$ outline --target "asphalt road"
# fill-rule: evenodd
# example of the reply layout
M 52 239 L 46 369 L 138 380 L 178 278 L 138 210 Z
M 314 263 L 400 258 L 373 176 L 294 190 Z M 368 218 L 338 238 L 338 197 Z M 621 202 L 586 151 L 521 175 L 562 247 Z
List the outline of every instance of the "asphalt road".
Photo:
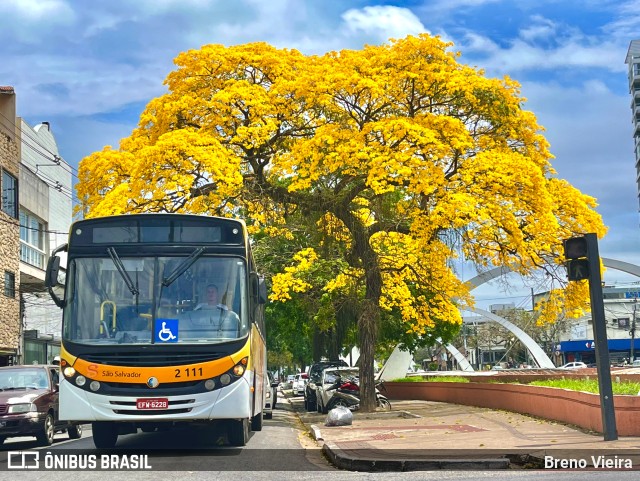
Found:
M 186 427 L 159 433 L 141 433 L 120 437 L 115 451 L 99 451 L 94 448 L 89 425 L 80 440 L 69 440 L 67 434 L 57 434 L 53 447 L 39 448 L 33 438 L 8 439 L 0 448 L 0 475 L 4 479 L 32 481 L 111 481 L 115 480 L 144 481 L 174 480 L 179 481 L 208 481 L 215 480 L 247 481 L 278 480 L 290 478 L 299 481 L 376 480 L 385 481 L 426 480 L 459 481 L 476 480 L 508 481 L 517 480 L 540 481 L 629 481 L 637 479 L 637 472 L 620 472 L 496 471 L 442 471 L 393 473 L 361 473 L 337 470 L 324 459 L 317 444 L 304 433 L 303 427 L 289 400 L 285 399 L 279 404 L 271 420 L 265 420 L 263 431 L 252 433 L 248 445 L 241 449 L 225 445 L 224 432 L 221 427 L 199 428 Z M 153 469 L 107 470 L 94 469 L 8 470 L 7 454 L 21 450 L 28 462 L 33 461 L 34 453 L 38 453 L 39 461 L 44 464 L 46 453 L 98 457 L 115 453 L 120 456 L 147 456 L 146 462 Z M 12 454 L 13 462 L 20 458 Z
M 17 451 L 37 453 L 39 463 L 44 465 L 46 453 L 66 455 L 59 458 L 69 458 L 69 454 L 78 455 L 78 464 L 101 467 L 102 455 L 123 454 L 132 461 L 128 467 L 130 471 L 135 461 L 135 469 L 143 471 L 150 465 L 152 470 L 189 472 L 208 471 L 290 471 L 303 472 L 335 470 L 324 458 L 317 444 L 304 434 L 303 427 L 289 402 L 279 403 L 271 419 L 265 419 L 262 431 L 251 433 L 249 441 L 244 448 L 228 446 L 223 423 L 214 423 L 210 426 L 181 426 L 165 432 L 142 433 L 120 436 L 115 451 L 102 451 L 94 449 L 90 426 L 85 424 L 82 439 L 70 441 L 65 433 L 57 434 L 53 446 L 45 448 L 38 447 L 35 438 L 8 438 L 0 448 L 0 472 L 8 469 L 7 453 Z M 19 465 L 18 458 L 12 454 L 12 466 Z M 27 454 L 30 463 L 35 463 L 35 454 Z M 53 462 L 48 457 L 47 461 L 51 466 Z M 127 466 L 117 465 L 122 468 Z

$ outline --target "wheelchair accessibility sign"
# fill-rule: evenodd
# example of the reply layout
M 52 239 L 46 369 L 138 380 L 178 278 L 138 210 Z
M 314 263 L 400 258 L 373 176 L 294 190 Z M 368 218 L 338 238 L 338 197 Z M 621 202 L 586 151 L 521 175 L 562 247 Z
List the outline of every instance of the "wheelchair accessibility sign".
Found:
M 155 321 L 154 338 L 156 343 L 169 343 L 178 341 L 178 319 L 157 318 Z

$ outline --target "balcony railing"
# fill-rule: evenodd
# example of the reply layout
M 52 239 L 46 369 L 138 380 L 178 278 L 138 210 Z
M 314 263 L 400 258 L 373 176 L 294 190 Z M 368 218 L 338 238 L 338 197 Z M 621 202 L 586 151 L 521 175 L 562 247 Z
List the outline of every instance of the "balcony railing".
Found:
M 20 261 L 24 262 L 30 265 L 38 268 L 44 270 L 45 268 L 45 253 L 40 250 L 21 241 L 20 246 Z

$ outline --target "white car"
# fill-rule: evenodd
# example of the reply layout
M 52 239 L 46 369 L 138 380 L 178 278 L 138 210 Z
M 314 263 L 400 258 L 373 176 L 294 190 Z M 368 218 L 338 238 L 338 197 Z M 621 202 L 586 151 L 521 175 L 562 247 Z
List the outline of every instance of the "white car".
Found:
M 306 373 L 296 374 L 292 384 L 292 396 L 300 396 L 304 395 L 305 387 L 308 381 L 308 375 Z
M 561 369 L 576 369 L 585 368 L 588 366 L 583 362 L 569 362 L 561 367 Z
M 282 383 L 281 388 L 281 389 L 286 390 L 293 388 L 292 387 L 293 380 L 295 379 L 295 375 L 288 375 L 285 381 Z
M 271 419 L 273 411 L 275 407 L 277 400 L 277 393 L 278 383 L 274 381 L 273 376 L 270 372 L 267 372 L 267 384 L 269 384 L 265 386 L 265 396 L 263 413 L 265 419 Z

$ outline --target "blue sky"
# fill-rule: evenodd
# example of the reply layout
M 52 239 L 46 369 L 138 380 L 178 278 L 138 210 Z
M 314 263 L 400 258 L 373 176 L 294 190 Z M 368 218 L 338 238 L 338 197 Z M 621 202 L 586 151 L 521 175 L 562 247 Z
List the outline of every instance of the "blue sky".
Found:
M 483 68 L 491 78 L 507 75 L 521 83 L 527 109 L 535 112 L 550 142 L 557 174 L 599 201 L 598 209 L 611 230 L 600 244 L 601 255 L 640 264 L 640 232 L 634 162 L 630 100 L 625 59 L 630 40 L 640 38 L 640 2 L 625 0 L 419 0 L 397 1 L 347 0 L 100 0 L 3 0 L 0 35 L 3 51 L 0 66 L 0 85 L 11 85 L 16 89 L 19 115 L 32 125 L 49 120 L 63 158 L 75 168 L 83 157 L 130 134 L 146 102 L 164 92 L 163 80 L 173 68 L 173 59 L 179 52 L 213 42 L 229 45 L 261 41 L 311 54 L 343 49 L 358 49 L 367 44 L 380 44 L 390 38 L 428 32 L 454 42 L 463 63 Z M 636 280 L 613 271 L 604 276 L 609 281 Z

